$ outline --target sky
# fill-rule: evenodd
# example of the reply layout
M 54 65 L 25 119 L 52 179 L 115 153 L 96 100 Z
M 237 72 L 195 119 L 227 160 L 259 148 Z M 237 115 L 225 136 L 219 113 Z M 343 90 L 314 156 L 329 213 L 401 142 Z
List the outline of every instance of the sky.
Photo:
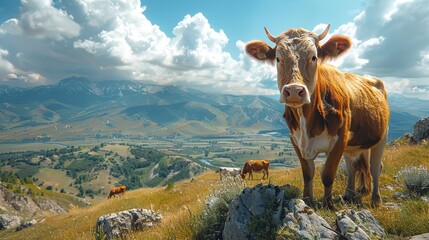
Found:
M 375 76 L 385 80 L 388 92 L 429 99 L 429 59 L 429 0 L 357 0 L 353 1 L 331 0 L 298 1 L 286 0 L 265 1 L 255 0 L 215 0 L 211 1 L 197 0 L 168 1 L 164 0 L 0 0 L 0 85 L 31 87 L 55 83 L 64 78 L 75 76 L 82 76 L 94 81 L 107 80 L 136 80 L 152 84 L 174 85 L 194 88 L 210 92 L 234 94 L 278 94 L 275 66 L 259 63 L 249 58 L 244 52 L 245 42 L 260 38 L 270 44 L 263 29 L 265 25 L 274 36 L 291 28 L 304 28 L 320 34 L 329 23 L 331 27 L 326 40 L 335 35 L 345 35 L 351 37 L 353 45 L 349 52 L 330 63 L 345 71 Z

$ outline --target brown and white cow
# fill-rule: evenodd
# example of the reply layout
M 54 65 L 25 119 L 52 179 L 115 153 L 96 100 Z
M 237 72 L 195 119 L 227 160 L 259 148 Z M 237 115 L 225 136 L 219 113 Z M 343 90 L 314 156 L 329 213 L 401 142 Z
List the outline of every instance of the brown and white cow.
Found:
M 345 200 L 349 201 L 359 199 L 361 195 L 368 194 L 371 189 L 371 175 L 373 184 L 372 195 L 372 203 L 377 204 L 381 202 L 381 197 L 379 191 L 379 177 L 381 170 L 381 158 L 387 136 L 389 116 L 389 108 L 383 82 L 376 78 L 368 76 L 360 76 L 350 73 L 345 73 L 326 63 L 327 60 L 336 58 L 348 50 L 351 46 L 351 40 L 344 36 L 334 36 L 321 46 L 320 42 L 327 34 L 329 30 L 329 25 L 321 35 L 302 29 L 291 29 L 274 38 L 265 27 L 268 38 L 275 44 L 274 49 L 263 41 L 257 40 L 247 43 L 246 51 L 249 55 L 258 60 L 276 64 L 278 86 L 280 93 L 280 102 L 285 104 L 284 117 L 291 132 L 291 141 L 300 160 L 304 181 L 304 199 L 309 204 L 313 204 L 313 179 L 315 171 L 314 160 L 319 153 L 327 153 L 327 159 L 321 172 L 321 176 L 324 187 L 324 205 L 332 209 L 332 187 L 338 166 L 343 153 L 346 161 L 348 176 L 347 188 L 344 195 Z M 355 177 L 357 172 L 360 177 L 360 185 L 357 193 L 355 190 Z
M 118 194 L 124 194 L 126 191 L 126 186 L 122 186 L 118 187 L 112 188 L 108 197 L 109 200 L 112 196 L 120 195 Z
M 224 167 L 220 167 L 214 172 L 219 173 L 220 177 L 220 181 L 221 180 L 226 176 L 236 177 L 237 176 L 241 173 L 241 169 L 239 168 Z
M 262 179 L 264 179 L 266 175 L 267 179 L 269 175 L 269 167 L 270 161 L 268 160 L 249 160 L 247 161 L 246 161 L 243 168 L 241 172 L 241 175 L 242 179 L 245 179 L 246 174 L 249 173 L 249 175 L 248 179 L 253 179 L 253 172 L 258 172 L 262 171 L 263 172 L 263 176 Z

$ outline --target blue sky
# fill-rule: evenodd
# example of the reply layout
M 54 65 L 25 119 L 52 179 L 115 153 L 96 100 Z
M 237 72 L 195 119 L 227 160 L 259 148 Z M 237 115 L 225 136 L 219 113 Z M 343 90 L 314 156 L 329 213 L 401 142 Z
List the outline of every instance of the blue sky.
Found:
M 201 11 L 209 21 L 211 26 L 217 31 L 222 29 L 229 38 L 228 46 L 228 50 L 237 54 L 238 52 L 235 46 L 236 40 L 241 40 L 246 42 L 256 38 L 263 39 L 267 39 L 263 27 L 268 27 L 272 33 L 280 33 L 288 28 L 300 28 L 313 29 L 317 24 L 324 23 L 330 23 L 334 29 L 346 22 L 352 21 L 354 17 L 364 9 L 365 5 L 365 1 L 361 0 L 355 1 L 329 0 L 309 1 L 286 1 L 282 0 L 268 1 L 253 0 L 243 1 L 242 0 L 234 1 L 223 0 L 219 1 L 202 1 L 194 0 L 180 1 L 180 4 L 171 4 L 171 0 L 155 0 L 153 1 L 142 1 L 142 5 L 147 7 L 145 14 L 152 22 L 158 25 L 168 36 L 172 37 L 172 31 L 178 22 L 182 20 L 184 16 L 188 14 L 193 15 Z
M 385 80 L 389 91 L 415 97 L 429 98 L 427 90 L 420 85 L 429 84 L 429 5 L 426 0 L 369 0 L 347 1 L 334 0 L 294 1 L 259 1 L 251 0 L 223 1 L 107 0 L 0 0 L 0 84 L 29 87 L 44 84 L 51 84 L 72 75 L 83 76 L 95 81 L 110 79 L 132 79 L 149 83 L 179 85 L 214 92 L 241 94 L 277 94 L 275 67 L 253 61 L 243 51 L 244 43 L 256 39 L 267 40 L 262 27 L 266 26 L 274 36 L 290 28 L 304 28 L 320 34 L 328 24 L 332 24 L 328 37 L 340 34 L 352 37 L 353 47 L 348 53 L 331 63 L 344 71 L 373 75 Z

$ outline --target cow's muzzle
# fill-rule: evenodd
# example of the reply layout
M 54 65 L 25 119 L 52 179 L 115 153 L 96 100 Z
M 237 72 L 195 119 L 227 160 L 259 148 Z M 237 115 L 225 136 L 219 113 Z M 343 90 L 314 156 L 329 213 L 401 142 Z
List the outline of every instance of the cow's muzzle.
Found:
M 280 102 L 284 102 L 287 106 L 291 107 L 298 108 L 305 104 L 309 104 L 310 102 L 310 96 L 307 88 L 305 85 L 297 84 L 289 84 L 284 86 L 283 87 L 281 93 Z

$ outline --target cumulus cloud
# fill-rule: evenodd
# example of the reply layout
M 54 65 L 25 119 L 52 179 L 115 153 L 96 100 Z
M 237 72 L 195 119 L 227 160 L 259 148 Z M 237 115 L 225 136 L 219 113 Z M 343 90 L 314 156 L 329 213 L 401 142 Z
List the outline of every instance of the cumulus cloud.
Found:
M 429 6 L 425 0 L 398 0 L 394 1 L 386 0 L 380 1 L 368 1 L 366 9 L 355 18 L 354 21 L 341 26 L 333 33 L 348 35 L 352 37 L 354 44 L 353 48 L 349 54 L 338 65 L 347 69 L 354 69 L 361 73 L 365 73 L 382 77 L 390 77 L 395 76 L 401 78 L 429 77 L 429 72 L 424 69 L 428 62 L 429 43 L 427 40 L 429 37 L 429 18 L 426 16 L 429 11 Z
M 239 40 L 234 42 L 240 53 L 234 59 L 226 49 L 227 44 L 231 41 L 223 30 L 212 27 L 209 20 L 201 13 L 184 16 L 176 25 L 171 33 L 165 33 L 145 15 L 145 7 L 141 6 L 140 0 L 82 0 L 64 1 L 42 0 L 21 0 L 21 11 L 19 15 L 0 24 L 0 79 L 9 81 L 38 84 L 51 83 L 72 75 L 81 75 L 93 80 L 120 79 L 131 79 L 144 81 L 150 83 L 183 85 L 210 91 L 246 94 L 272 94 L 278 92 L 275 67 L 252 60 L 243 52 L 245 42 Z M 429 10 L 429 5 L 423 0 L 383 0 L 379 1 L 368 1 L 367 7 L 351 21 L 332 31 L 326 39 L 335 34 L 349 35 L 353 41 L 353 48 L 344 56 L 333 62 L 341 69 L 388 79 L 390 85 L 408 78 L 409 82 L 408 90 L 419 84 L 416 79 L 425 81 L 429 78 L 427 70 L 429 66 L 429 21 L 426 15 Z M 314 28 L 315 32 L 321 33 L 327 24 L 321 24 Z M 404 85 L 398 84 L 391 89 L 398 89 Z
M 217 31 L 212 28 L 207 18 L 201 13 L 193 15 L 186 15 L 176 26 L 173 30 L 173 37 L 169 38 L 158 26 L 150 22 L 144 15 L 145 8 L 139 6 L 139 0 L 137 0 L 108 4 L 105 11 L 115 8 L 114 17 L 103 18 L 98 11 L 92 11 L 91 1 L 82 1 L 81 7 L 91 26 L 104 26 L 97 35 L 87 35 L 85 39 L 79 39 L 73 43 L 73 47 L 85 51 L 88 57 L 96 59 L 97 67 L 102 71 L 120 75 L 124 78 L 128 78 L 148 81 L 160 84 L 179 84 L 212 91 L 222 91 L 230 93 L 274 93 L 274 89 L 269 89 L 257 82 L 268 79 L 274 80 L 274 70 L 272 66 L 261 65 L 250 62 L 247 56 L 241 55 L 238 60 L 233 59 L 229 53 L 223 49 L 228 42 L 228 37 L 221 29 Z M 237 46 L 242 51 L 244 43 L 238 41 Z M 253 74 L 256 70 L 259 74 Z
M 81 27 L 75 22 L 73 21 L 72 16 L 68 15 L 66 11 L 53 7 L 53 0 L 21 0 L 21 13 L 19 19 L 11 19 L 7 21 L 0 26 L 0 33 L 17 34 L 22 34 L 32 36 L 39 38 L 51 38 L 57 40 L 61 40 L 65 38 L 73 37 L 78 35 Z

